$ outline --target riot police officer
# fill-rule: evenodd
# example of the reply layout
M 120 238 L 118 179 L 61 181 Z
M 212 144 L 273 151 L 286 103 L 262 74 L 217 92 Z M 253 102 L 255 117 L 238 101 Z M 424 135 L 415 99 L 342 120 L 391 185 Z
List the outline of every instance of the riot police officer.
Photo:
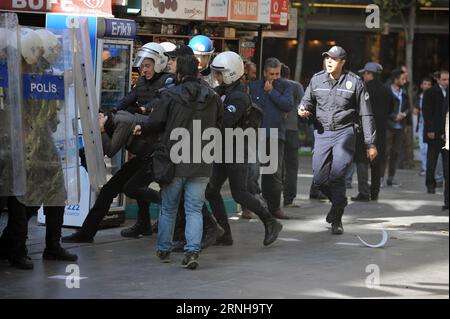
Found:
M 218 221 L 220 226 L 225 230 L 225 234 L 217 240 L 217 244 L 226 245 L 230 245 L 233 243 L 228 218 L 220 192 L 224 183 L 228 178 L 233 199 L 238 203 L 245 206 L 257 214 L 262 221 L 265 227 L 265 236 L 263 242 L 265 246 L 269 245 L 277 239 L 278 235 L 282 229 L 281 223 L 277 221 L 263 204 L 263 203 L 247 190 L 247 182 L 248 158 L 244 154 L 244 163 L 240 163 L 233 158 L 233 163 L 215 163 L 213 167 L 213 172 L 206 190 L 206 197 L 210 204 L 213 212 Z M 251 98 L 246 92 L 245 86 L 241 83 L 241 79 L 244 73 L 244 64 L 242 59 L 238 54 L 228 51 L 219 54 L 215 59 L 211 67 L 214 75 L 220 85 L 214 90 L 222 97 L 224 108 L 223 128 L 225 133 L 227 128 L 240 128 L 247 129 L 244 125 L 250 107 L 252 103 Z M 235 142 L 233 142 L 233 150 L 224 149 L 222 154 L 232 151 L 236 155 L 238 149 Z M 248 153 L 248 146 L 244 141 L 244 153 Z M 226 145 L 224 137 L 223 146 Z
M 215 50 L 213 45 L 213 41 L 209 37 L 202 35 L 198 35 L 193 37 L 190 41 L 188 45 L 193 51 L 195 56 L 199 62 L 199 68 L 200 76 L 209 86 L 213 88 L 219 85 L 218 84 L 213 75 L 209 66 L 213 55 Z
M 314 182 L 319 188 L 331 201 L 332 207 L 326 219 L 328 223 L 332 223 L 332 234 L 343 234 L 342 217 L 347 203 L 345 181 L 345 174 L 352 161 L 355 149 L 355 125 L 361 123 L 364 134 L 364 140 L 367 150 L 367 155 L 372 161 L 377 155 L 377 149 L 375 145 L 375 124 L 368 94 L 361 78 L 355 74 L 343 69 L 347 56 L 344 49 L 338 46 L 334 46 L 322 54 L 325 58 L 325 70 L 315 74 L 312 78 L 299 107 L 299 117 L 308 118 L 314 114 L 317 121 L 315 133 L 315 146 L 313 158 L 313 164 Z

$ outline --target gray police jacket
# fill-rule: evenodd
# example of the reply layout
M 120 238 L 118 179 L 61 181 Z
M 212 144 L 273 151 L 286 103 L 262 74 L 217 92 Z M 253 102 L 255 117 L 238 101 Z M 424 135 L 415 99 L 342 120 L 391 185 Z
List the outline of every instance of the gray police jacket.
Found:
M 369 94 L 366 90 L 363 82 L 360 77 L 353 73 L 345 70 L 342 74 L 338 81 L 333 80 L 326 71 L 321 71 L 313 76 L 302 100 L 301 104 L 308 111 L 314 114 L 319 125 L 325 130 L 334 131 L 350 126 L 361 124 L 364 134 L 365 145 L 374 145 L 376 133 L 374 117 L 372 111 Z

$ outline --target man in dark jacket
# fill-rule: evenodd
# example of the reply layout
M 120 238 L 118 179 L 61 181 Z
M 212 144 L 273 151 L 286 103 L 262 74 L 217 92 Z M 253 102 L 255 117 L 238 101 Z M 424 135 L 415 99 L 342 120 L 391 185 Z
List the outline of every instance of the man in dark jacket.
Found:
M 245 141 L 242 141 L 242 149 L 238 150 L 237 141 L 233 141 L 229 148 L 225 148 L 226 143 L 225 132 L 230 129 L 247 129 L 244 125 L 246 118 L 247 111 L 251 106 L 251 97 L 245 92 L 245 88 L 240 80 L 244 72 L 244 65 L 242 59 L 238 54 L 228 51 L 220 54 L 216 57 L 211 66 L 216 79 L 220 85 L 216 88 L 216 92 L 222 97 L 224 106 L 223 128 L 222 132 L 223 138 L 223 157 L 226 159 L 225 153 L 233 152 L 234 156 L 232 164 L 226 160 L 214 164 L 213 168 L 213 172 L 206 191 L 206 197 L 210 204 L 211 208 L 221 227 L 225 230 L 225 234 L 217 240 L 217 244 L 226 245 L 230 245 L 233 243 L 230 226 L 228 222 L 228 218 L 220 191 L 227 179 L 229 180 L 230 188 L 233 198 L 239 205 L 245 205 L 249 209 L 257 214 L 263 223 L 265 228 L 265 232 L 264 245 L 267 246 L 274 242 L 277 238 L 282 226 L 270 213 L 256 197 L 248 191 L 247 187 L 248 155 L 249 147 Z M 241 151 L 243 151 L 242 158 L 244 162 L 235 161 Z M 255 132 L 253 137 L 256 145 L 256 135 L 255 128 L 249 128 L 250 132 Z
M 264 72 L 264 80 L 259 80 L 255 81 L 250 84 L 250 94 L 252 99 L 264 112 L 264 117 L 261 127 L 266 129 L 266 137 L 267 149 L 273 154 L 275 150 L 270 150 L 270 139 L 277 139 L 278 147 L 278 170 L 273 174 L 263 174 L 261 182 L 262 193 L 267 202 L 269 210 L 274 217 L 281 219 L 289 219 L 280 208 L 281 196 L 283 184 L 282 179 L 282 173 L 286 132 L 285 118 L 287 113 L 291 111 L 294 107 L 292 87 L 287 81 L 280 79 L 281 75 L 281 62 L 275 58 L 270 58 L 265 61 Z M 278 129 L 278 136 L 270 136 L 270 129 Z
M 435 175 L 436 166 L 439 154 L 441 153 L 442 155 L 444 165 L 445 187 L 445 203 L 443 208 L 448 209 L 449 201 L 448 168 L 448 153 L 443 148 L 445 141 L 445 120 L 448 109 L 448 101 L 449 71 L 441 71 L 437 84 L 433 87 L 425 92 L 423 98 L 424 135 L 424 141 L 428 144 L 427 159 L 426 184 L 428 192 L 434 194 L 436 186 Z
M 371 162 L 368 160 L 366 150 L 364 146 L 364 140 L 362 132 L 359 128 L 358 130 L 355 157 L 355 161 L 357 164 L 358 186 L 359 192 L 357 196 L 350 198 L 354 201 L 362 201 L 377 200 L 380 189 L 381 169 L 381 164 L 385 158 L 386 127 L 389 116 L 393 111 L 393 99 L 391 94 L 379 79 L 379 75 L 382 71 L 382 66 L 377 63 L 370 62 L 365 65 L 364 69 L 360 70 L 368 92 L 370 96 L 370 102 L 374 116 L 376 129 L 376 145 L 378 152 L 378 156 Z M 370 164 L 371 170 L 371 185 L 369 190 L 368 177 L 368 169 Z
M 355 125 L 361 121 L 364 134 L 364 140 L 368 157 L 372 160 L 377 157 L 377 149 L 375 145 L 375 124 L 368 94 L 362 81 L 357 75 L 343 69 L 347 54 L 342 47 L 335 46 L 322 54 L 325 58 L 325 70 L 318 73 L 313 76 L 302 100 L 299 110 L 299 115 L 304 118 L 310 118 L 314 113 L 317 120 L 315 135 L 315 142 L 313 160 L 314 182 L 319 188 L 332 202 L 332 207 L 326 219 L 327 222 L 332 224 L 332 234 L 343 234 L 342 216 L 347 205 L 345 178 L 346 173 L 353 160 L 355 145 Z
M 161 132 L 161 144 L 166 145 L 171 154 L 171 161 L 175 164 L 174 177 L 170 184 L 161 186 L 162 207 L 158 230 L 157 254 L 161 262 L 170 262 L 170 258 L 175 220 L 181 195 L 184 190 L 186 225 L 186 235 L 185 256 L 182 262 L 182 266 L 189 269 L 195 269 L 199 266 L 198 258 L 201 248 L 202 230 L 202 209 L 205 199 L 205 191 L 209 178 L 212 173 L 212 164 L 203 161 L 201 151 L 208 141 L 203 140 L 199 141 L 198 133 L 201 137 L 206 129 L 220 126 L 222 121 L 223 109 L 220 97 L 210 88 L 201 84 L 198 78 L 198 60 L 191 56 L 177 58 L 177 80 L 180 84 L 164 92 L 160 100 L 160 104 L 151 115 L 148 120 L 135 128 L 135 134 L 139 135 L 148 132 Z M 182 137 L 181 141 L 174 141 L 173 136 Z
M 381 174 L 383 183 L 386 170 L 388 166 L 388 178 L 386 182 L 387 186 L 399 187 L 400 185 L 395 179 L 399 150 L 404 139 L 407 116 L 410 111 L 408 97 L 406 92 L 403 88 L 407 80 L 405 73 L 399 69 L 393 71 L 391 77 L 391 85 L 388 89 L 391 93 L 394 103 L 394 108 L 388 119 L 386 133 L 386 155 L 383 162 Z
M 295 106 L 290 112 L 286 114 L 286 140 L 284 157 L 283 178 L 284 183 L 283 190 L 283 196 L 284 198 L 283 207 L 299 207 L 293 202 L 297 195 L 297 185 L 299 162 L 298 150 L 300 146 L 299 133 L 299 118 L 297 112 L 297 108 L 303 98 L 304 92 L 303 86 L 298 82 L 289 79 L 291 74 L 290 69 L 287 65 L 283 64 L 281 70 L 281 78 L 287 81 L 292 86 L 294 106 Z

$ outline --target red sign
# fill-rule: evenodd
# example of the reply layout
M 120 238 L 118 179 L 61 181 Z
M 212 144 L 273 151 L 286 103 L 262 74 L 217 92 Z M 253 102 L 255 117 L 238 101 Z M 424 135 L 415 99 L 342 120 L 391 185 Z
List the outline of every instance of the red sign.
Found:
M 112 16 L 112 11 L 111 0 L 0 0 L 0 10 L 20 12 L 53 13 L 78 14 L 89 15 Z
M 272 0 L 271 7 L 271 24 L 281 25 L 285 26 L 288 24 L 289 10 L 289 0 Z

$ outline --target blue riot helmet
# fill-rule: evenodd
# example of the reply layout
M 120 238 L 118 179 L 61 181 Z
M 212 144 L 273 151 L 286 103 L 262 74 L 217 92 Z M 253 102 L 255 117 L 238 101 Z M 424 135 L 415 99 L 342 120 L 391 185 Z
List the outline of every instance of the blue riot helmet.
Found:
M 213 41 L 209 38 L 203 35 L 198 35 L 193 37 L 190 41 L 188 45 L 194 52 L 195 55 L 199 61 L 199 71 L 202 71 L 208 68 L 212 55 L 215 50 L 213 46 Z

